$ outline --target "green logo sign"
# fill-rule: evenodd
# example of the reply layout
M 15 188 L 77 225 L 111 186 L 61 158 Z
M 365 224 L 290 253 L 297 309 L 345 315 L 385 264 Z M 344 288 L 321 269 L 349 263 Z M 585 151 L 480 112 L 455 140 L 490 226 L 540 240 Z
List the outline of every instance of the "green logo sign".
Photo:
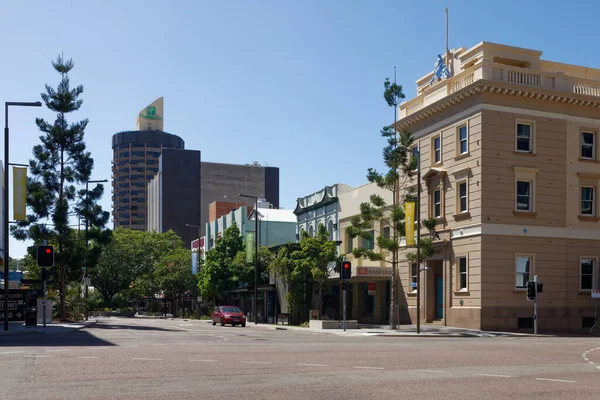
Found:
M 148 106 L 146 111 L 147 115 L 152 115 L 152 116 L 156 115 L 156 107 L 152 106 Z
M 140 114 L 140 118 L 141 117 L 145 119 L 156 120 L 162 120 L 162 117 L 156 115 L 156 107 L 154 106 L 148 106 L 146 109 L 146 110 L 145 114 Z

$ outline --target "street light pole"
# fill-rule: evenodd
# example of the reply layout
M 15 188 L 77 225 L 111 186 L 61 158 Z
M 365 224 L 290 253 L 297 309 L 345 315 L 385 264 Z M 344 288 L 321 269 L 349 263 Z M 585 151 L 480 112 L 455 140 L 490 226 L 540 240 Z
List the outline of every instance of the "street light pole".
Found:
M 240 193 L 239 196 L 242 197 L 250 198 L 255 200 L 255 206 L 254 210 L 255 216 L 255 276 L 253 303 L 253 307 L 252 311 L 253 313 L 255 326 L 258 322 L 257 319 L 257 296 L 258 274 L 258 249 L 259 245 L 258 228 L 258 197 L 256 196 L 245 195 Z
M 9 138 L 8 115 L 8 107 L 11 106 L 34 107 L 41 107 L 41 102 L 5 102 L 5 118 L 4 141 L 4 205 L 3 209 L 4 215 L 4 222 L 3 226 L 4 234 L 4 244 L 3 242 L 4 251 L 4 331 L 8 331 L 8 308 L 9 286 L 9 202 L 9 197 L 8 193 L 9 189 Z
M 86 270 L 85 271 L 85 275 L 84 279 L 88 277 L 88 257 L 89 247 L 88 238 L 89 216 L 89 194 L 88 196 L 89 191 L 88 187 L 89 183 L 105 183 L 109 180 L 105 179 L 103 180 L 90 180 L 86 181 L 86 202 L 85 209 L 86 213 L 85 218 L 85 241 L 86 245 L 85 266 Z M 87 303 L 89 293 L 88 290 L 88 284 L 87 279 L 84 281 L 85 285 L 86 312 L 86 321 L 89 317 L 89 307 Z
M 417 334 L 420 334 L 420 316 L 421 318 L 420 305 L 421 302 L 420 297 L 420 282 L 421 268 L 420 264 L 421 260 L 420 249 L 420 239 L 421 223 L 420 219 L 421 207 L 420 195 L 421 189 L 421 179 L 420 156 L 420 149 L 416 148 L 415 151 L 415 155 L 417 159 L 417 200 L 416 207 L 417 219 L 416 217 L 417 225 L 417 256 L 416 254 L 417 262 L 417 268 L 418 272 L 417 277 L 417 324 L 416 326 Z

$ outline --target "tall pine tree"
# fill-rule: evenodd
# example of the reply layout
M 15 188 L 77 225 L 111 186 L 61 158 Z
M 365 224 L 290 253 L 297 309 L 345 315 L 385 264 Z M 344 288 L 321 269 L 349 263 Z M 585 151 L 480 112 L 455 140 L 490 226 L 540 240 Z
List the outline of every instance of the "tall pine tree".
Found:
M 60 297 L 60 318 L 66 318 L 65 307 L 66 281 L 80 278 L 82 264 L 81 249 L 87 253 L 87 247 L 81 247 L 82 235 L 77 235 L 70 226 L 70 218 L 89 219 L 93 234 L 104 227 L 110 215 L 96 204 L 104 192 L 102 185 L 94 186 L 88 193 L 84 190 L 77 190 L 76 185 L 83 186 L 90 178 L 93 167 L 93 161 L 84 141 L 84 132 L 88 123 L 87 119 L 69 124 L 65 115 L 79 110 L 83 102 L 80 96 L 84 91 L 81 85 L 71 89 L 68 75 L 75 65 L 71 59 L 66 60 L 60 55 L 51 64 L 60 75 L 61 79 L 56 89 L 45 84 L 46 92 L 41 94 L 44 105 L 57 114 L 54 123 L 47 122 L 42 118 L 37 118 L 36 123 L 42 134 L 40 138 L 41 143 L 33 147 L 33 158 L 29 163 L 29 175 L 27 185 L 27 204 L 30 210 L 25 221 L 12 228 L 13 236 L 20 240 L 32 239 L 38 245 L 44 240 L 57 246 L 56 259 Z

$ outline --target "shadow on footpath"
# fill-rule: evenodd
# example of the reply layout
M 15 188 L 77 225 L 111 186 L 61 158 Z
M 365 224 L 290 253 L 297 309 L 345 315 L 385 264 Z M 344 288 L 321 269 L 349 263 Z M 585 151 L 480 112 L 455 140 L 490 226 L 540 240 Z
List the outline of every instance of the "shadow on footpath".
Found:
M 0 336 L 0 349 L 10 347 L 42 347 L 46 346 L 67 347 L 109 346 L 115 346 L 115 344 L 97 337 L 84 330 L 66 332 L 62 333 L 48 334 L 40 332 L 28 332 L 22 335 Z

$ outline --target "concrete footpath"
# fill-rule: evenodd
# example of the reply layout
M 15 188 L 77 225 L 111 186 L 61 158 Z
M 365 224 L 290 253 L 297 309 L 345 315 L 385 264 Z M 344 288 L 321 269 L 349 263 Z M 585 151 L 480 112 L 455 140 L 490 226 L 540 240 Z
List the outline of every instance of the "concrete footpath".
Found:
M 45 328 L 42 324 L 35 326 L 25 326 L 24 322 L 9 322 L 8 327 L 9 327 L 8 331 L 3 331 L 3 325 L 0 329 L 0 336 L 7 335 L 39 334 L 53 334 L 69 332 L 79 330 L 95 324 L 97 320 L 89 320 L 75 323 L 64 323 L 60 322 L 49 324 L 47 324 Z

